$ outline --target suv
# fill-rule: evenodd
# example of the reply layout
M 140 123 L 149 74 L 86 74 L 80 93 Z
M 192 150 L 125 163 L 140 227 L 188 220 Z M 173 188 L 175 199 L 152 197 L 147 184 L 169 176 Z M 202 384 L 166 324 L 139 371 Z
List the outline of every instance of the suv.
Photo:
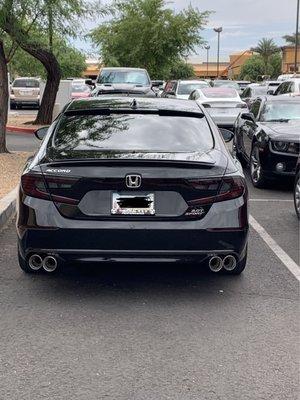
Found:
M 203 88 L 210 87 L 209 83 L 207 81 L 201 80 L 170 80 L 172 81 L 168 81 L 162 94 L 161 93 L 161 97 L 166 97 L 182 99 L 188 99 L 190 95 L 194 90 Z
M 39 107 L 40 101 L 40 79 L 36 78 L 24 77 L 15 79 L 11 86 L 10 95 L 10 105 L 12 109 L 18 107 L 22 107 L 22 105 L 34 105 Z
M 295 94 L 299 95 L 300 93 L 300 78 L 292 78 L 294 79 L 290 79 L 283 82 L 279 85 L 274 93 L 274 95 L 291 95 Z
M 96 86 L 92 94 L 93 96 L 97 96 L 111 94 L 121 95 L 124 94 L 135 94 L 136 96 L 155 97 L 156 93 L 152 89 L 153 85 L 151 81 L 148 73 L 145 69 L 137 68 L 125 68 L 116 67 L 112 68 L 102 68 L 98 77 L 96 81 Z

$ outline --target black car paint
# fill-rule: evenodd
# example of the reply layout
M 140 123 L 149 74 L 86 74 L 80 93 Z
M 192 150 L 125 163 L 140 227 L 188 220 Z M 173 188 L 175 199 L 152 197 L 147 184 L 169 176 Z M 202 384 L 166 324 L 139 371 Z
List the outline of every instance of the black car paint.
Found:
M 39 150 L 33 159 L 28 162 L 23 174 L 32 173 L 42 176 L 47 186 L 54 175 L 58 179 L 71 178 L 83 180 L 83 185 L 77 190 L 79 203 L 73 204 L 60 203 L 61 193 L 50 191 L 49 199 L 40 199 L 25 194 L 21 186 L 19 194 L 17 228 L 20 257 L 23 261 L 28 259 L 29 255 L 34 253 L 55 255 L 60 261 L 118 261 L 122 260 L 167 261 L 202 261 L 215 254 L 233 254 L 239 261 L 245 257 L 247 247 L 248 227 L 247 189 L 239 163 L 231 157 L 218 130 L 204 110 L 200 109 L 196 103 L 177 100 L 139 98 L 136 112 L 143 112 L 159 110 L 184 113 L 197 113 L 208 121 L 214 140 L 214 149 L 204 154 L 180 154 L 179 161 L 173 153 L 162 159 L 149 158 L 146 154 L 131 154 L 129 158 L 120 154 L 114 158 L 83 158 L 53 157 L 51 150 L 53 133 L 60 122 L 61 116 L 52 124 Z M 146 192 L 153 191 L 162 191 L 177 192 L 187 204 L 192 203 L 197 196 L 196 190 L 190 188 L 191 182 L 210 178 L 225 181 L 237 177 L 244 182 L 244 191 L 242 195 L 232 200 L 218 202 L 208 206 L 203 205 L 204 215 L 185 217 L 176 214 L 170 215 L 162 213 L 156 216 L 114 216 L 90 211 L 88 202 L 96 200 L 97 194 L 81 204 L 80 189 L 85 193 L 97 192 L 101 184 L 101 189 L 122 191 L 126 190 L 124 177 L 129 173 L 141 174 L 143 181 L 142 190 Z M 130 98 L 100 98 L 73 101 L 63 112 L 81 112 L 104 109 L 129 109 L 132 104 Z M 203 189 L 200 196 L 207 196 L 207 192 Z M 84 187 L 85 181 L 88 185 L 86 191 Z
M 260 121 L 261 112 L 265 102 L 282 101 L 281 97 L 264 97 L 256 99 L 262 101 L 256 118 L 251 112 L 248 114 L 249 118 L 245 119 L 242 112 L 236 121 L 234 132 L 235 132 L 234 143 L 235 151 L 245 162 L 249 163 L 252 149 L 255 142 L 259 145 L 260 153 L 260 160 L 265 176 L 270 179 L 295 175 L 295 170 L 297 159 L 297 154 L 293 154 L 274 151 L 271 145 L 271 140 L 294 142 L 300 144 L 300 121 L 296 120 L 285 122 L 266 122 Z M 275 169 L 278 162 L 285 163 L 286 167 L 285 171 L 279 172 Z M 283 101 L 299 102 L 299 100 L 286 98 Z

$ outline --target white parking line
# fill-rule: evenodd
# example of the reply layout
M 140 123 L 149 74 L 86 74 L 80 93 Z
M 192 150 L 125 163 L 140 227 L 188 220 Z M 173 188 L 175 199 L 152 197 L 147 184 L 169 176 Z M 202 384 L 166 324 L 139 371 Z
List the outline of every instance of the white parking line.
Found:
M 249 220 L 250 224 L 253 228 L 281 261 L 295 277 L 300 283 L 300 266 L 280 247 L 277 243 L 267 232 L 253 217 L 252 215 L 249 215 Z
M 287 199 L 274 199 L 276 198 L 268 199 L 260 199 L 252 198 L 254 199 L 249 199 L 250 201 L 255 202 L 269 202 L 273 201 L 278 202 L 293 202 L 293 200 Z

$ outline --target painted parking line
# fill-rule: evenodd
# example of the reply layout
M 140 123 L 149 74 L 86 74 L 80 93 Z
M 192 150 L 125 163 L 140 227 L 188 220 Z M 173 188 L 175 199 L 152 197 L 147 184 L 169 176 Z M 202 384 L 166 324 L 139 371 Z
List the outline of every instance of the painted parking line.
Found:
M 280 247 L 277 243 L 267 232 L 256 220 L 252 215 L 249 215 L 249 222 L 252 227 L 260 236 L 269 247 L 280 260 L 294 276 L 300 283 L 300 266 Z
M 271 198 L 265 199 L 258 199 L 252 198 L 254 199 L 249 199 L 249 201 L 256 202 L 294 202 L 293 200 L 289 199 L 278 199 L 274 198 L 270 199 Z

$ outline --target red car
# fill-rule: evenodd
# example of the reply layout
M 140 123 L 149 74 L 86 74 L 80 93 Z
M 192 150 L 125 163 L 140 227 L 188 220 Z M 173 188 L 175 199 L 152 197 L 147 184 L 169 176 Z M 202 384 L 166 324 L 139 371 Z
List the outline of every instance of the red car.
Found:
M 87 98 L 91 96 L 91 90 L 89 86 L 85 84 L 73 84 L 72 87 L 71 93 L 71 97 L 72 99 Z

